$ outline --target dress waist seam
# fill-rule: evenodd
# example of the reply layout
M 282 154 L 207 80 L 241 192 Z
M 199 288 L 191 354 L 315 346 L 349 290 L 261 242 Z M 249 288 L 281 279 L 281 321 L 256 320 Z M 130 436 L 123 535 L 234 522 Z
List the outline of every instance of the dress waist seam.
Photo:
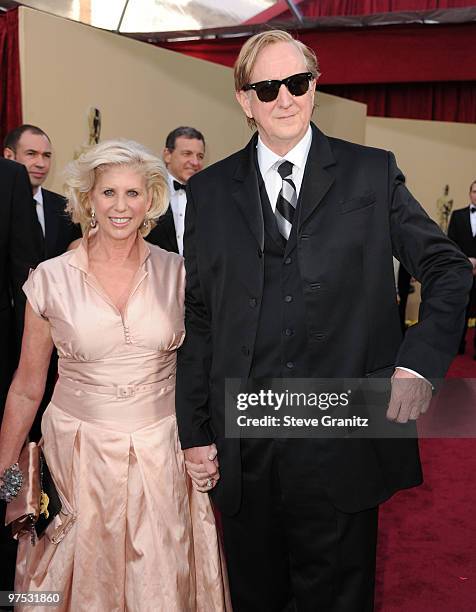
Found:
M 175 386 L 175 374 L 167 379 L 150 383 L 138 384 L 125 384 L 106 386 L 96 385 L 85 383 L 70 379 L 64 376 L 60 376 L 57 384 L 65 386 L 73 390 L 79 390 L 96 394 L 106 395 L 111 397 L 122 398 L 132 397 L 137 394 L 173 387 Z

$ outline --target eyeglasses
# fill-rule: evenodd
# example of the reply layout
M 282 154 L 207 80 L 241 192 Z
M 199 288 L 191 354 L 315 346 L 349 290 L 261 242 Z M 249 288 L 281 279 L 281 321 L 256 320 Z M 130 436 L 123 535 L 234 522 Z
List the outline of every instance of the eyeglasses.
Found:
M 309 72 L 292 75 L 282 80 L 267 80 L 245 85 L 242 87 L 243 91 L 254 89 L 259 100 L 263 102 L 271 102 L 277 98 L 281 85 L 284 84 L 292 96 L 303 96 L 309 89 L 309 83 L 315 76 L 310 72 Z

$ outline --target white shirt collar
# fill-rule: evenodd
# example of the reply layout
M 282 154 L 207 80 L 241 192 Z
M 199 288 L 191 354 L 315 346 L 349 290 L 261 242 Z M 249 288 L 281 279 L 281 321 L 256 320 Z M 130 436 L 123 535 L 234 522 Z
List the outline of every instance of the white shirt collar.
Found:
M 171 194 L 178 192 L 175 189 L 173 183 L 175 181 L 181 184 L 183 184 L 183 182 L 178 179 L 174 176 L 167 170 L 168 178 L 169 189 Z
M 310 124 L 308 129 L 302 139 L 284 156 L 280 156 L 275 153 L 265 145 L 260 136 L 258 136 L 257 149 L 258 163 L 260 170 L 263 175 L 279 162 L 286 160 L 290 162 L 300 170 L 303 171 L 306 163 L 312 140 L 312 130 Z
M 37 203 L 43 206 L 43 194 L 42 189 L 43 188 L 39 187 L 36 193 L 33 197 Z

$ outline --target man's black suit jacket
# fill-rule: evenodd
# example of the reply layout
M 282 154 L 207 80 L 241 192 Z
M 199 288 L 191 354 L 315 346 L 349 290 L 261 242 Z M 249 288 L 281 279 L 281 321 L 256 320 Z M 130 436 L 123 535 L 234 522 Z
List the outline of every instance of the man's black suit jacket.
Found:
M 69 216 L 65 211 L 66 201 L 64 197 L 57 193 L 42 189 L 45 220 L 44 259 L 50 259 L 65 253 L 70 243 L 76 239 L 81 237 L 81 231 L 78 225 L 73 224 Z
M 473 236 L 470 219 L 470 206 L 460 209 L 454 210 L 451 216 L 448 228 L 448 237 L 458 245 L 465 255 L 469 257 L 476 257 L 476 237 Z M 476 212 L 471 214 L 476 215 Z
M 179 252 L 177 240 L 173 214 L 170 204 L 166 212 L 158 219 L 156 227 L 154 227 L 146 237 L 147 241 L 160 247 L 168 251 L 177 253 Z
M 40 262 L 63 254 L 67 249 L 70 243 L 81 236 L 81 228 L 77 225 L 73 224 L 69 216 L 65 211 L 66 201 L 64 197 L 54 192 L 42 189 L 43 197 L 43 205 L 45 225 L 45 235 L 43 235 L 36 213 L 35 203 L 31 200 L 32 204 L 32 208 L 35 214 L 34 241 L 40 253 Z M 19 321 L 20 339 L 23 332 L 23 315 Z M 23 303 L 24 303 L 23 291 L 20 286 Z
M 408 191 L 392 153 L 327 137 L 313 125 L 313 136 L 300 193 L 297 254 L 305 306 L 311 376 L 324 378 L 390 376 L 396 365 L 405 366 L 428 378 L 443 376 L 457 350 L 471 278 L 470 267 L 465 258 L 430 219 Z M 221 478 L 212 495 L 222 511 L 230 515 L 238 510 L 241 496 L 240 440 L 224 439 L 224 378 L 249 376 L 264 284 L 264 229 L 255 161 L 256 134 L 246 148 L 211 166 L 190 179 L 188 186 L 184 255 L 186 268 L 186 338 L 178 356 L 176 407 L 180 439 L 183 448 L 206 445 L 215 440 L 218 448 Z M 375 506 L 398 489 L 421 483 L 421 473 L 416 440 L 352 440 L 317 440 L 319 450 L 308 460 L 318 462 L 327 481 L 327 490 L 336 507 L 350 513 Z M 409 329 L 402 343 L 395 293 L 392 253 L 423 285 L 419 324 Z
M 42 261 L 64 254 L 71 242 L 81 237 L 81 230 L 79 226 L 72 223 L 70 216 L 65 212 L 66 201 L 64 197 L 57 193 L 42 189 L 45 226 L 45 233 L 44 238 L 39 225 L 40 238 L 42 245 Z M 30 439 L 39 440 L 41 436 L 41 421 L 43 413 L 51 399 L 57 379 L 57 354 L 55 349 L 52 354 L 45 387 L 45 392 L 30 432 Z
M 25 301 L 22 286 L 28 276 L 30 268 L 35 268 L 42 258 L 42 245 L 38 239 L 36 211 L 32 199 L 32 194 L 27 172 L 24 166 L 12 161 L 0 159 L 0 209 L 1 213 L 0 232 L 0 327 L 1 331 L 0 350 L 0 402 L 2 406 L 10 380 L 13 366 L 12 355 L 15 346 L 19 346 L 24 315 Z
M 476 215 L 476 212 L 470 213 L 470 206 L 460 209 L 454 210 L 451 216 L 448 228 L 448 235 L 458 246 L 467 257 L 472 257 L 476 258 L 476 237 L 473 236 L 470 218 L 471 214 Z M 466 314 L 467 320 L 470 316 L 474 316 L 474 312 L 476 307 L 476 278 L 473 276 L 473 285 L 470 294 L 470 303 Z M 476 336 L 475 338 L 475 348 L 476 346 Z

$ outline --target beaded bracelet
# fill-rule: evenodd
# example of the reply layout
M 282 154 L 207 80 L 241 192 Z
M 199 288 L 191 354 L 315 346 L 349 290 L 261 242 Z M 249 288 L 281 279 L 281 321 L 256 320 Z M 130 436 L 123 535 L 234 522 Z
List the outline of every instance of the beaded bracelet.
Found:
M 17 462 L 4 471 L 3 475 L 0 478 L 1 482 L 0 487 L 0 500 L 6 501 L 8 503 L 12 501 L 17 495 L 20 490 L 23 483 L 23 475 Z

